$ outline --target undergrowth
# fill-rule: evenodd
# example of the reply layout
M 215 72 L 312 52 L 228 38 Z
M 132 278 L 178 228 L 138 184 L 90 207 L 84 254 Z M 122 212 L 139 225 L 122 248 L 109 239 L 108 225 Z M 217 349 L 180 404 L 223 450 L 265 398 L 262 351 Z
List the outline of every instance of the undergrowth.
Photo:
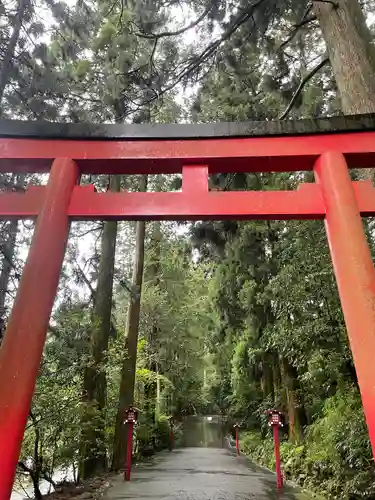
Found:
M 346 500 L 357 500 L 362 499 L 375 500 L 375 482 L 374 467 L 368 435 L 358 392 L 353 390 L 340 392 L 327 400 L 319 417 L 306 429 L 304 442 L 300 444 L 293 444 L 285 439 L 281 441 L 280 450 L 283 472 L 285 477 L 294 481 L 303 487 L 324 494 L 326 498 Z M 274 470 L 275 464 L 273 442 L 271 438 L 263 439 L 259 432 L 249 431 L 241 434 L 241 450 L 253 460 L 261 465 Z

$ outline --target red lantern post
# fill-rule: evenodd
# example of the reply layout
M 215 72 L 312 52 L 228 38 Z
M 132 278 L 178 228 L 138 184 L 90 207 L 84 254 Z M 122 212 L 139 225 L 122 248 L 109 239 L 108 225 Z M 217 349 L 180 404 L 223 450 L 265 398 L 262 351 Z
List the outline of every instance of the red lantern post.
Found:
M 234 426 L 235 430 L 236 448 L 236 455 L 238 456 L 240 455 L 239 440 L 239 424 L 235 424 Z
M 268 420 L 268 425 L 273 428 L 274 446 L 275 459 L 276 467 L 277 489 L 282 489 L 283 485 L 283 480 L 281 470 L 280 449 L 279 432 L 279 428 L 283 426 L 283 418 L 282 413 L 277 410 L 267 410 Z
M 138 411 L 133 407 L 129 407 L 125 412 L 125 421 L 124 423 L 128 425 L 127 451 L 126 459 L 125 480 L 130 482 L 132 462 L 133 440 L 133 434 L 134 426 L 137 421 Z

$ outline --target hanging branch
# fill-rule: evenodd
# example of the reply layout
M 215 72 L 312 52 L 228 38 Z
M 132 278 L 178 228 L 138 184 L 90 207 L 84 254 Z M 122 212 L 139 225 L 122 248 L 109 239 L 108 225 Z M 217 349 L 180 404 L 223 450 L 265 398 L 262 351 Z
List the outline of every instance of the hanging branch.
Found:
M 326 57 L 302 79 L 290 102 L 285 110 L 277 119 L 282 120 L 286 118 L 292 109 L 297 99 L 307 83 L 327 64 L 329 63 L 329 59 L 330 58 Z
M 199 17 L 188 25 L 182 28 L 175 31 L 164 32 L 157 34 L 150 33 L 150 34 L 138 32 L 135 35 L 142 38 L 151 39 L 159 39 L 165 37 L 169 37 L 176 36 L 182 34 L 198 25 L 209 13 L 212 9 L 212 5 L 210 5 Z
M 300 23 L 293 25 L 293 30 L 290 34 L 288 38 L 283 42 L 281 44 L 279 47 L 279 50 L 284 48 L 297 34 L 300 28 L 318 19 L 316 15 L 312 15 L 300 22 Z
M 327 3 L 332 5 L 332 6 L 335 10 L 339 8 L 339 3 L 335 1 L 331 0 L 313 0 L 313 3 Z
M 89 280 L 85 274 L 83 270 L 80 266 L 76 260 L 75 264 L 77 272 L 77 275 L 81 277 L 82 281 L 85 283 L 88 288 L 90 292 L 92 302 L 93 301 L 94 301 L 96 293 L 96 292 L 92 286 L 91 282 Z
M 220 37 L 211 43 L 192 61 L 177 74 L 174 81 L 159 91 L 152 89 L 154 91 L 154 95 L 146 102 L 144 102 L 131 111 L 135 112 L 146 104 L 149 104 L 156 100 L 161 98 L 165 94 L 176 87 L 180 82 L 194 73 L 200 65 L 204 63 L 215 54 L 216 50 L 236 32 L 243 24 L 252 19 L 254 12 L 265 0 L 257 0 L 245 10 L 239 9 L 237 15 L 231 25 L 224 31 Z M 172 36 L 178 32 L 165 32 L 156 36 L 160 39 L 160 35 L 165 36 Z M 138 36 L 144 36 L 141 32 Z M 193 22 L 197 24 L 197 20 Z M 154 34 L 151 38 L 155 38 Z

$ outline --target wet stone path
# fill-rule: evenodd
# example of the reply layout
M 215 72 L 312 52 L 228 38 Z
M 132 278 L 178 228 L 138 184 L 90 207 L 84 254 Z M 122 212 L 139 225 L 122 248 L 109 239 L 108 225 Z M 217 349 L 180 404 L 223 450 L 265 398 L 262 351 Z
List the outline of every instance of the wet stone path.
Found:
M 145 500 L 264 500 L 268 499 L 291 500 L 310 500 L 311 497 L 288 487 L 281 495 L 276 491 L 275 476 L 269 472 L 254 466 L 243 458 L 237 458 L 226 450 L 210 448 L 185 448 L 176 450 L 171 453 L 162 453 L 148 463 L 140 465 L 133 470 L 131 483 L 125 483 L 119 478 L 108 492 L 105 499 L 110 500 L 140 499 Z

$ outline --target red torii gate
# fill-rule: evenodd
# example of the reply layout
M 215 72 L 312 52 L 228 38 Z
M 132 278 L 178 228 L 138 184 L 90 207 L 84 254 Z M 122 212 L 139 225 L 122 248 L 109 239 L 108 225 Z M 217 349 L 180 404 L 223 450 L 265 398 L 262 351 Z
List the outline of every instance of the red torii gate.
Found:
M 236 123 L 208 125 L 105 125 L 55 124 L 43 122 L 0 122 L 0 172 L 50 172 L 47 187 L 29 187 L 25 193 L 0 193 L 0 219 L 37 218 L 34 235 L 0 352 L 0 500 L 7 500 L 10 496 L 19 454 L 58 282 L 71 220 L 115 220 L 288 219 L 324 219 L 348 334 L 353 355 L 372 447 L 375 455 L 375 393 L 374 370 L 375 336 L 375 271 L 360 217 L 375 214 L 375 190 L 369 181 L 351 182 L 348 168 L 375 168 L 375 115 L 292 122 Z M 316 183 L 303 184 L 296 191 L 212 192 L 208 191 L 208 174 L 231 172 L 301 171 L 314 170 Z M 182 192 L 160 193 L 96 193 L 93 186 L 79 186 L 80 174 L 151 174 L 183 172 Z

